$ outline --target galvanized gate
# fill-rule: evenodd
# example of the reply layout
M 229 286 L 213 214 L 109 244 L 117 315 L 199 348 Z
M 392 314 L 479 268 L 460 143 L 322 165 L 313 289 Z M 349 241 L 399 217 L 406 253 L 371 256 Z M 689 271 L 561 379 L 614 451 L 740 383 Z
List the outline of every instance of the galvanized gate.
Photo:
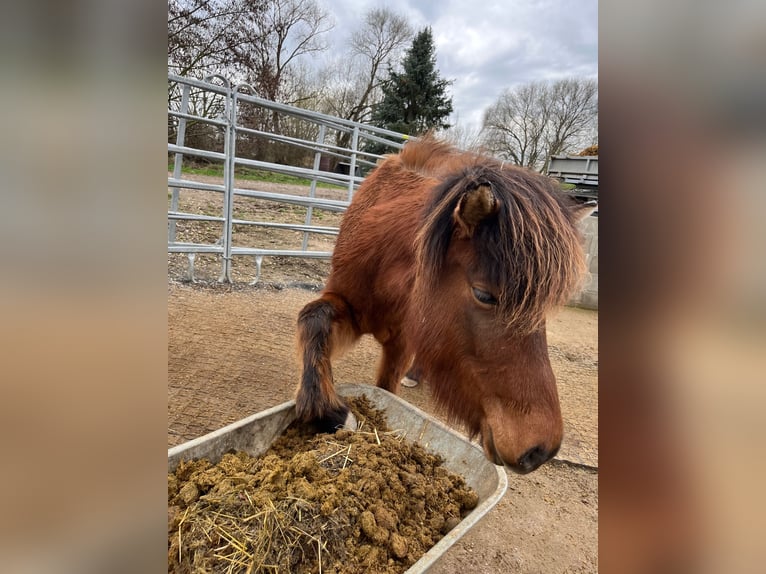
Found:
M 345 211 L 364 175 L 381 156 L 364 149 L 372 141 L 387 153 L 399 150 L 408 136 L 399 133 L 259 98 L 248 93 L 255 91 L 247 84 L 233 85 L 220 75 L 208 76 L 204 81 L 168 74 L 169 178 L 168 253 L 187 253 L 189 264 L 189 275 L 193 277 L 195 255 L 203 253 L 221 255 L 220 282 L 231 282 L 232 257 L 254 256 L 256 271 L 254 282 L 258 279 L 263 258 L 273 256 L 312 258 L 329 258 L 333 252 L 308 249 L 310 234 L 338 235 L 338 227 L 315 225 L 315 210 Z M 305 207 L 305 219 L 301 224 L 235 219 L 233 209 L 235 195 Z M 296 177 L 305 183 L 305 195 L 288 195 L 267 191 L 238 188 L 235 184 L 235 171 L 239 166 Z M 292 249 L 275 249 L 238 245 L 235 226 L 279 227 L 302 232 L 302 241 Z M 180 190 L 217 192 L 223 194 L 221 214 L 183 212 L 179 210 Z M 220 223 L 222 232 L 213 244 L 177 241 L 176 225 L 179 221 Z M 182 168 L 185 158 L 199 158 L 223 165 L 222 183 L 200 182 L 185 178 Z M 190 125 L 206 127 L 207 139 L 189 143 L 188 129 Z M 316 197 L 319 182 L 336 186 L 337 198 Z M 264 157 L 275 145 L 294 161 Z M 246 148 L 258 144 L 260 152 L 248 153 Z M 348 146 L 339 146 L 328 142 L 348 140 Z

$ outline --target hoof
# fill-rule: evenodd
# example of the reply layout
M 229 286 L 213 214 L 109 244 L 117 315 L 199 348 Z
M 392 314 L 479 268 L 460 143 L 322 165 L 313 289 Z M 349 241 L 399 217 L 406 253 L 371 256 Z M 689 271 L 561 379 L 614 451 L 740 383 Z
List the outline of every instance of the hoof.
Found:
M 323 417 L 311 421 L 316 428 L 318 432 L 333 433 L 342 429 L 353 430 L 357 430 L 357 419 L 345 404 L 340 407 L 332 411 Z
M 405 376 L 401 381 L 401 385 L 405 387 L 410 388 L 416 387 L 419 383 L 418 381 L 411 378 L 407 376 Z

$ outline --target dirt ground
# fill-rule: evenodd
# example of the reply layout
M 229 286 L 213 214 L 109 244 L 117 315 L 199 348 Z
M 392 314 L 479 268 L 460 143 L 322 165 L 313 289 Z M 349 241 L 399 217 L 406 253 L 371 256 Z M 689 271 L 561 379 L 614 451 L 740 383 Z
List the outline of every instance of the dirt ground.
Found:
M 329 269 L 328 261 L 285 258 L 267 258 L 257 285 L 247 285 L 256 276 L 253 258 L 234 259 L 234 285 L 217 284 L 221 261 L 215 255 L 195 257 L 195 284 L 182 281 L 189 269 L 185 254 L 168 254 L 168 446 L 174 446 L 292 398 L 299 375 L 294 342 L 296 317 L 302 306 L 313 299 Z M 434 565 L 430 572 L 440 574 L 468 571 L 487 573 L 597 573 L 598 459 L 597 312 L 565 307 L 548 321 L 548 338 L 551 360 L 557 379 L 565 425 L 565 439 L 557 458 L 526 477 L 509 473 L 509 490 L 499 503 Z M 336 382 L 373 383 L 380 347 L 368 336 L 333 366 Z M 241 242 L 295 249 L 303 234 L 275 232 L 239 236 Z M 181 208 L 193 212 L 215 212 L 215 194 L 181 191 Z M 400 390 L 403 398 L 437 417 L 425 385 Z M 179 239 L 214 243 L 218 232 L 213 224 L 204 224 L 208 227 L 179 229 Z M 288 214 L 302 221 L 306 212 L 280 213 L 280 207 L 249 201 L 237 209 L 265 210 L 258 215 L 279 221 Z M 316 248 L 331 249 L 333 236 L 318 238 Z M 256 188 L 284 192 L 289 191 L 265 184 L 258 184 Z M 337 214 L 326 214 L 327 225 L 336 225 Z

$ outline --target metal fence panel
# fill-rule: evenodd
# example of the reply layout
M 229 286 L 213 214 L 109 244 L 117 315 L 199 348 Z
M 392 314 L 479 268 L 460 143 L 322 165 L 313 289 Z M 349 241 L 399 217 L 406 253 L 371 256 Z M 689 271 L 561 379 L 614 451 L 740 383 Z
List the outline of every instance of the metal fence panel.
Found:
M 233 257 L 254 257 L 256 269 L 254 282 L 258 280 L 263 259 L 269 257 L 331 258 L 332 251 L 309 248 L 312 235 L 337 236 L 338 227 L 315 224 L 316 211 L 344 212 L 365 174 L 381 156 L 364 149 L 370 143 L 383 144 L 388 152 L 399 151 L 408 137 L 403 134 L 263 99 L 245 92 L 255 90 L 247 84 L 234 85 L 218 74 L 201 80 L 168 74 L 168 141 L 169 167 L 168 252 L 188 254 L 188 278 L 194 279 L 194 262 L 196 254 L 217 254 L 221 259 L 220 282 L 230 282 Z M 258 189 L 244 189 L 236 185 L 237 169 L 248 168 L 294 177 L 305 183 L 305 193 L 293 195 Z M 235 217 L 235 198 L 247 198 L 306 209 L 300 223 L 279 222 Z M 299 238 L 293 248 L 274 248 L 267 245 L 242 245 L 237 230 L 258 228 L 296 231 Z M 215 212 L 189 213 L 181 210 L 179 200 L 182 189 L 186 193 L 221 193 L 221 205 Z M 221 183 L 195 181 L 183 175 L 184 160 L 216 162 L 222 167 Z M 213 242 L 180 241 L 177 225 L 180 221 L 187 225 L 204 224 L 220 224 L 220 236 Z M 289 151 L 283 155 L 302 159 L 294 164 L 288 161 L 277 161 L 266 152 L 276 147 Z M 317 190 L 319 184 L 335 186 L 337 198 L 318 197 Z M 272 127 L 302 125 L 301 133 L 288 133 Z M 343 133 L 350 143 L 345 147 L 331 143 L 334 134 L 337 143 Z M 340 167 L 335 170 L 321 169 L 324 158 Z M 197 137 L 189 133 L 195 130 L 203 134 Z

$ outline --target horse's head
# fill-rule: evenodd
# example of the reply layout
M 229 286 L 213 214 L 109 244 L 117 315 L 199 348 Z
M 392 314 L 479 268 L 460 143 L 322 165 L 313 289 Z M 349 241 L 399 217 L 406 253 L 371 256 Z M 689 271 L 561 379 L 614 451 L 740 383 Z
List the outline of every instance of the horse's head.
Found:
M 515 168 L 510 169 L 489 163 L 471 166 L 434 188 L 417 241 L 418 267 L 414 288 L 415 352 L 423 377 L 429 381 L 436 399 L 452 417 L 465 424 L 472 435 L 480 435 L 487 458 L 521 473 L 530 472 L 554 456 L 561 445 L 563 426 L 555 379 L 549 360 L 545 330 L 545 314 L 553 306 L 565 303 L 578 283 L 584 262 L 576 224 L 582 213 L 567 205 L 550 179 Z

